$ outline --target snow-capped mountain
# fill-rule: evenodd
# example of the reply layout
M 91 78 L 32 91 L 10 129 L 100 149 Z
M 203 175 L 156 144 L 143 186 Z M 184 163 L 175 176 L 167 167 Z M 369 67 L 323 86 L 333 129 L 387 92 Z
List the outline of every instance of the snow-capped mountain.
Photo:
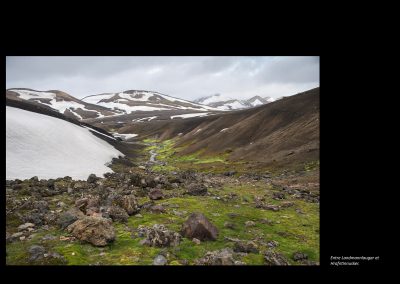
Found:
M 208 106 L 176 98 L 156 92 L 140 90 L 129 90 L 124 92 L 114 93 L 108 93 L 88 96 L 83 98 L 82 101 L 92 104 L 105 107 L 117 112 L 124 114 L 129 114 L 135 111 L 152 111 L 175 110 L 194 110 L 199 111 L 216 110 L 215 108 Z
M 275 101 L 272 97 L 267 97 L 263 98 L 259 96 L 255 96 L 249 99 L 245 100 L 240 100 L 224 96 L 220 94 L 217 94 L 209 96 L 200 98 L 193 102 L 204 104 L 216 108 L 220 110 L 229 110 L 242 109 L 254 107 L 260 105 L 269 103 Z
M 14 107 L 6 106 L 6 179 L 24 179 L 36 176 L 40 179 L 57 178 L 67 176 L 77 179 L 86 180 L 90 174 L 95 173 L 98 177 L 107 172 L 113 171 L 105 165 L 114 158 L 124 155 L 107 142 L 94 135 L 92 131 L 96 131 L 89 127 L 82 127 L 68 121 L 39 113 L 28 111 Z M 98 132 L 98 134 L 105 135 L 102 133 Z
M 117 112 L 108 109 L 101 106 L 97 106 L 80 100 L 64 92 L 56 90 L 46 91 L 40 91 L 23 88 L 14 88 L 6 90 L 6 95 L 7 99 L 28 102 L 32 104 L 38 104 L 47 108 L 52 109 L 67 116 L 80 120 L 90 118 L 98 118 L 117 114 Z

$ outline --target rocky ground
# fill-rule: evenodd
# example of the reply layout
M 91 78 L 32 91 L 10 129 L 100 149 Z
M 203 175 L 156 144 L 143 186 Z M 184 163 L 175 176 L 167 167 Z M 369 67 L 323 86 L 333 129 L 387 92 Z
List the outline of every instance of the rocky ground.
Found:
M 295 172 L 268 173 L 244 173 L 229 171 L 218 173 L 179 169 L 175 164 L 172 171 L 164 162 L 156 161 L 155 154 L 159 149 L 153 143 L 148 150 L 153 160 L 135 164 L 123 159 L 114 164 L 115 173 L 107 174 L 102 178 L 91 175 L 87 181 L 77 181 L 67 177 L 51 180 L 40 180 L 36 177 L 26 180 L 6 181 L 6 229 L 7 251 L 6 262 L 10 265 L 41 265 L 46 264 L 69 265 L 306 265 L 319 265 L 319 170 L 314 168 Z M 169 171 L 159 171 L 164 167 Z

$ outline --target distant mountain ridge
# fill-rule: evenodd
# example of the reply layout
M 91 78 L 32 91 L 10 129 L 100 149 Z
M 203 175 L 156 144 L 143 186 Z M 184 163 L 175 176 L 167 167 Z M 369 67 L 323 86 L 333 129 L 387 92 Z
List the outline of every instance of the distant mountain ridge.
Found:
M 224 96 L 220 94 L 213 95 L 204 97 L 194 100 L 194 102 L 210 106 L 216 108 L 220 110 L 229 110 L 244 109 L 253 107 L 269 103 L 275 101 L 275 99 L 268 97 L 255 96 L 251 98 L 243 100 L 235 99 Z
M 170 110 L 193 110 L 200 111 L 217 110 L 212 107 L 177 98 L 162 94 L 158 92 L 141 90 L 129 90 L 117 93 L 108 93 L 96 95 L 91 95 L 83 98 L 82 101 L 100 106 L 103 106 L 128 115 L 134 111 L 147 111 Z

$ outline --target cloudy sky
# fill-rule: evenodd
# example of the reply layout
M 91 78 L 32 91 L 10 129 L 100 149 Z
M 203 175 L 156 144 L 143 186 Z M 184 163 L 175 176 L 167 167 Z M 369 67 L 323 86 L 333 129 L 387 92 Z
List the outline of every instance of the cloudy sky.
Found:
M 218 93 L 228 97 L 243 99 L 257 95 L 277 98 L 283 96 L 287 96 L 319 86 L 319 57 L 248 57 L 244 56 L 236 57 L 103 57 L 32 57 L 12 56 L 6 58 L 6 88 L 29 88 L 39 90 L 61 90 L 79 98 L 89 95 L 111 92 L 118 92 L 128 90 L 150 90 L 189 100 Z

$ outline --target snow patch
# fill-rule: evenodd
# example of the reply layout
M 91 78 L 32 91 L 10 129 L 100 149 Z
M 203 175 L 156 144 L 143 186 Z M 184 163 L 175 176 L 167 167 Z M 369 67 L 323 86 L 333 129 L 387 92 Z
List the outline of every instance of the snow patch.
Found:
M 225 128 L 220 131 L 221 132 L 223 132 L 229 129 L 230 128 Z
M 112 134 L 116 137 L 124 138 L 122 139 L 127 140 L 134 137 L 138 136 L 138 134 L 124 134 L 114 133 Z
M 60 119 L 12 107 L 6 106 L 6 179 L 26 179 L 37 175 L 39 179 L 44 179 L 57 178 L 67 176 L 77 179 L 86 180 L 89 175 L 93 173 L 100 177 L 107 172 L 113 171 L 105 165 L 113 159 L 124 155 L 105 141 L 95 136 L 87 129 Z
M 196 117 L 201 117 L 206 116 L 209 114 L 207 113 L 188 113 L 190 114 L 175 115 L 170 117 L 171 119 L 178 118 L 183 118 L 183 119 L 187 118 Z

